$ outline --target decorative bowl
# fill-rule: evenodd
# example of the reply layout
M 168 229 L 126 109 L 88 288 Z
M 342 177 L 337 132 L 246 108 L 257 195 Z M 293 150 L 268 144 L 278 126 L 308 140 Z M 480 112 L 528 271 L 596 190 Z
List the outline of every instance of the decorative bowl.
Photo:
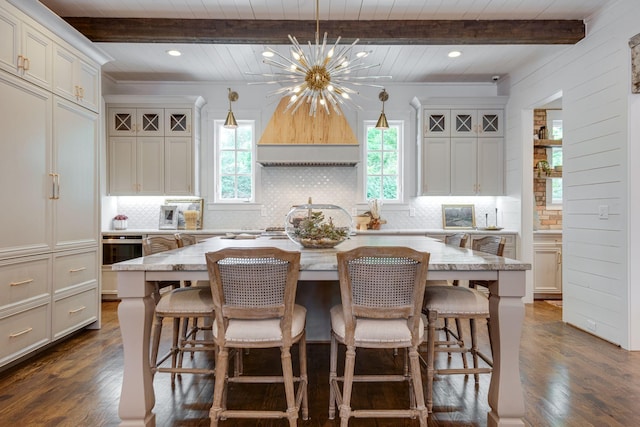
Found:
M 304 204 L 292 208 L 287 215 L 285 221 L 285 232 L 290 239 L 300 245 L 306 248 L 313 248 L 317 249 L 334 247 L 348 238 L 353 226 L 353 221 L 351 215 L 344 209 L 336 205 L 310 204 Z

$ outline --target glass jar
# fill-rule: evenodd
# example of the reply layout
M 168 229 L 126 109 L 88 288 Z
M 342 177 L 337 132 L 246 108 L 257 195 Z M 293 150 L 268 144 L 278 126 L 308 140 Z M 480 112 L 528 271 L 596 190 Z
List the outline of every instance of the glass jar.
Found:
M 331 248 L 346 240 L 352 231 L 353 223 L 351 215 L 344 209 L 336 205 L 316 204 L 304 204 L 292 208 L 287 215 L 284 224 L 286 234 L 293 241 L 306 248 Z

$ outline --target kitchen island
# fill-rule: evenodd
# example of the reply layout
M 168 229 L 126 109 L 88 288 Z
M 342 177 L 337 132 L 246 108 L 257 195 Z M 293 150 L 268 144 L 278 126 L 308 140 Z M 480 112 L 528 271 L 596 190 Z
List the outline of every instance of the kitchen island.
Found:
M 272 246 L 284 249 L 301 251 L 300 280 L 335 282 L 338 278 L 336 252 L 348 250 L 360 246 L 405 246 L 430 253 L 429 279 L 489 280 L 495 282 L 489 287 L 492 343 L 494 366 L 488 396 L 490 410 L 487 421 L 487 426 L 524 426 L 524 405 L 519 368 L 519 349 L 524 310 L 522 299 L 525 293 L 525 271 L 531 269 L 530 264 L 467 249 L 449 246 L 430 238 L 413 236 L 393 236 L 359 235 L 354 236 L 332 249 L 304 249 L 287 239 L 274 239 L 266 237 L 244 240 L 213 238 L 196 245 L 115 264 L 112 268 L 118 272 L 118 296 L 122 299 L 118 309 L 124 349 L 124 374 L 119 410 L 122 426 L 155 426 L 155 415 L 152 411 L 155 401 L 149 358 L 149 345 L 154 306 L 152 295 L 154 281 L 177 280 L 209 280 L 204 253 L 228 247 L 259 247 Z M 299 293 L 305 291 L 299 286 Z

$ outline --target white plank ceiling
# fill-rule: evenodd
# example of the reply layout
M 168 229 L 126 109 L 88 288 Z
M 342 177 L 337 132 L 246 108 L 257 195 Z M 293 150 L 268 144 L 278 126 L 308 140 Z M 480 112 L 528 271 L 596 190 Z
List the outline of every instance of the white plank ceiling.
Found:
M 147 80 L 237 82 L 263 81 L 268 79 L 251 74 L 268 73 L 272 71 L 262 60 L 263 45 L 149 44 L 120 43 L 97 43 L 101 48 L 116 60 L 103 66 L 103 72 L 117 80 Z M 390 75 L 395 83 L 451 81 L 456 82 L 489 82 L 494 74 L 503 77 L 529 61 L 542 57 L 561 53 L 567 46 L 517 45 L 460 45 L 456 46 L 372 46 L 365 49 L 374 51 L 367 59 L 368 63 L 381 65 L 360 73 L 360 75 Z M 320 0 L 319 20 L 379 20 L 382 27 L 387 20 L 479 19 L 585 19 L 613 0 Z M 39 0 L 58 15 L 65 17 L 85 17 L 223 19 L 315 20 L 315 0 L 67 0 Z M 169 57 L 165 51 L 176 48 L 182 52 L 181 57 Z M 448 58 L 447 53 L 452 50 L 461 50 L 462 56 L 454 59 Z M 286 55 L 288 46 L 271 46 Z M 340 34 L 329 34 L 329 40 L 334 41 Z

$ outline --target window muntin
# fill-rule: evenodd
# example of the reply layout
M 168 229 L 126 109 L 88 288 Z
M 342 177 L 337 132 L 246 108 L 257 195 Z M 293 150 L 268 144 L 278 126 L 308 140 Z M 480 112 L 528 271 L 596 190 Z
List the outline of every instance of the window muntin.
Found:
M 238 121 L 238 127 L 234 129 L 224 128 L 224 121 L 215 121 L 216 157 L 216 202 L 243 202 L 255 200 L 255 168 L 253 159 L 255 158 L 254 127 L 254 121 Z
M 365 196 L 367 200 L 376 199 L 387 201 L 402 201 L 401 149 L 402 145 L 402 122 L 398 121 L 389 122 L 389 129 L 383 130 L 375 129 L 375 122 L 365 122 L 365 157 L 366 161 L 365 176 Z

